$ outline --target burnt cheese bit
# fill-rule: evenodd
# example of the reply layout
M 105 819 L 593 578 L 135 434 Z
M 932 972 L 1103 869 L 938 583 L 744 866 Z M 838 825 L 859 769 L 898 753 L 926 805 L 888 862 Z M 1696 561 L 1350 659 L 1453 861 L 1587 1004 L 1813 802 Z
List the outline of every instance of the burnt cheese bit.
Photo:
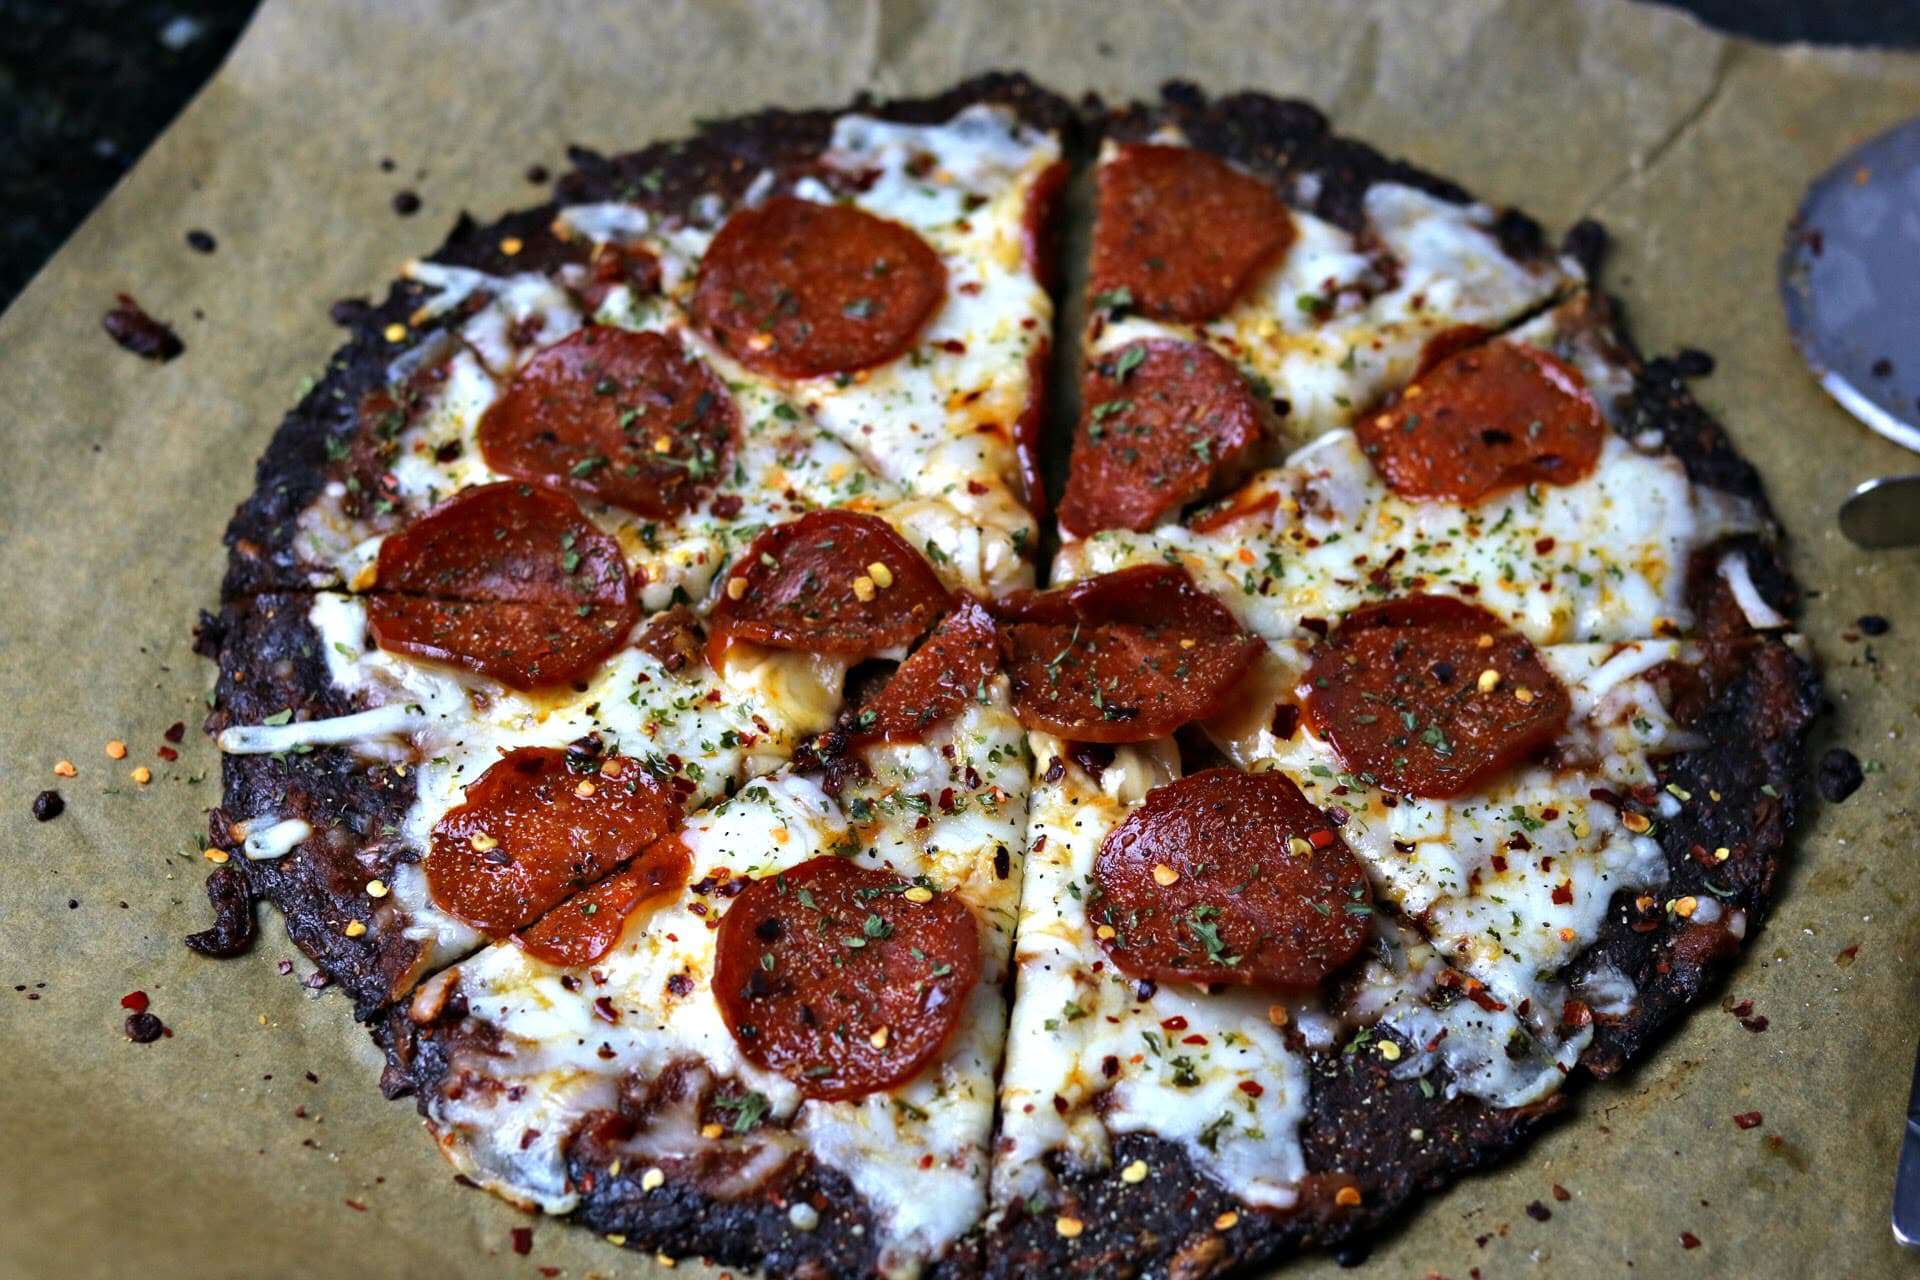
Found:
M 30 808 L 35 819 L 44 823 L 59 817 L 65 810 L 65 801 L 58 791 L 47 788 L 36 795 Z

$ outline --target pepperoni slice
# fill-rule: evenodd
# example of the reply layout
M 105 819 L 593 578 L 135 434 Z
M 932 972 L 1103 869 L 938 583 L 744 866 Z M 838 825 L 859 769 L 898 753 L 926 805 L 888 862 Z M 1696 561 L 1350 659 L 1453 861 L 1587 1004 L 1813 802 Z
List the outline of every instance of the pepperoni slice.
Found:
M 1592 472 L 1608 427 L 1578 372 L 1552 355 L 1519 342 L 1499 341 L 1460 350 L 1439 360 L 1384 411 L 1365 415 L 1355 427 L 1359 442 L 1389 487 L 1403 497 L 1473 504 L 1497 493 L 1532 483 L 1571 484 Z
M 534 354 L 480 421 L 477 441 L 488 465 L 508 475 L 582 493 L 654 518 L 669 518 L 686 510 L 714 483 L 738 426 L 738 412 L 727 389 L 675 336 L 589 325 Z
M 531 923 L 570 894 L 592 885 L 676 827 L 682 810 L 672 791 L 656 782 L 637 760 L 619 756 L 602 757 L 547 747 L 523 747 L 507 753 L 466 789 L 464 802 L 444 815 L 433 829 L 424 869 L 432 898 L 443 910 L 496 937 Z
M 732 356 L 755 371 L 794 378 L 860 370 L 889 360 L 905 352 L 944 296 L 947 276 L 939 258 L 915 231 L 850 206 L 820 204 L 778 195 L 759 207 L 735 211 L 715 237 L 702 260 L 692 306 L 695 320 Z
M 952 599 L 922 555 L 879 517 L 843 511 L 816 511 L 764 530 L 720 579 L 720 596 L 709 617 L 710 644 L 722 652 L 732 640 L 743 639 L 771 647 L 864 656 L 913 641 L 950 607 Z
M 1197 587 L 1183 568 L 1145 564 L 1042 593 L 1015 593 L 996 607 L 1003 621 L 1002 648 L 1021 723 L 1073 740 L 1106 743 L 1137 742 L 1168 734 L 1183 724 L 1215 714 L 1260 651 L 1260 641 L 1246 633 L 1225 607 Z
M 1115 966 L 1134 976 L 1153 980 L 1250 985 L 1286 991 L 1308 991 L 1354 958 L 1368 941 L 1371 896 L 1365 870 L 1327 817 L 1283 773 L 1214 768 L 1157 788 L 1106 838 L 1095 861 L 1089 913 Z
M 1107 296 L 1123 299 L 1132 310 L 1154 319 L 1201 324 L 1228 310 L 1261 270 L 1289 247 L 1297 234 L 1287 206 L 1268 185 L 1203 152 L 1187 147 L 1135 144 L 1121 147 L 1117 157 L 1099 167 L 1096 218 L 1092 249 L 1090 289 L 1096 299 Z
M 1305 705 L 1310 726 L 1332 745 L 1348 769 L 1393 792 L 1437 798 L 1460 794 L 1556 739 L 1572 709 L 1567 689 L 1543 664 L 1531 643 L 1481 607 L 1448 597 L 1412 595 L 1357 609 L 1326 639 L 1305 678 Z
M 1198 342 L 1139 341 L 1104 356 L 1092 366 L 1084 383 L 1082 414 L 1073 447 L 1066 490 L 1059 508 L 1060 521 L 1069 531 L 1082 536 L 1110 527 L 1144 531 L 1161 523 L 1185 505 L 1204 496 L 1242 468 L 1262 438 L 1258 404 L 1241 374 L 1230 362 Z
M 853 720 L 854 741 L 919 741 L 933 727 L 958 714 L 970 700 L 985 700 L 986 683 L 996 674 L 999 664 L 998 632 L 991 617 L 980 603 L 965 596 Z
M 642 906 L 659 900 L 685 883 L 691 864 L 691 855 L 679 839 L 669 837 L 656 841 L 625 868 L 567 900 L 515 935 L 515 942 L 532 957 L 557 966 L 578 967 L 597 962 L 618 942 L 631 915 Z
M 723 1018 L 747 1060 L 790 1079 L 807 1097 L 852 1099 L 907 1082 L 936 1055 L 958 1024 L 980 972 L 978 925 L 966 903 L 944 891 L 918 902 L 915 884 L 892 873 L 822 856 L 751 884 L 734 899 L 717 932 L 713 989 Z
M 511 481 L 460 491 L 384 542 L 378 555 L 377 588 L 368 598 L 370 629 L 375 642 L 386 650 L 458 664 L 523 690 L 582 678 L 619 645 L 639 616 L 636 595 L 618 543 L 586 520 L 571 498 L 549 489 Z

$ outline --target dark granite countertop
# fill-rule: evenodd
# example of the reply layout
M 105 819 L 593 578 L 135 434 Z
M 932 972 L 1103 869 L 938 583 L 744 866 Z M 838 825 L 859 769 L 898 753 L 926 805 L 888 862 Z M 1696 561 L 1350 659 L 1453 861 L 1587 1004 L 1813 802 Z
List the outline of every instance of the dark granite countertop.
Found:
M 4 308 L 219 65 L 258 3 L 253 0 L 0 0 L 0 169 L 0 308 Z M 1763 39 L 1920 47 L 1920 0 L 1671 0 L 1717 27 Z

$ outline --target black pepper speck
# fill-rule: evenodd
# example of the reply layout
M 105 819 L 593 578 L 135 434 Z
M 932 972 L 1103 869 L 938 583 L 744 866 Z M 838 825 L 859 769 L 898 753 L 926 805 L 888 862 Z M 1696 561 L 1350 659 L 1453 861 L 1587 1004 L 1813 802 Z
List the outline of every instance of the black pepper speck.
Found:
M 204 254 L 210 254 L 216 251 L 217 241 L 212 234 L 202 229 L 191 229 L 186 234 L 185 239 L 188 246 L 197 252 Z
M 1880 636 L 1888 633 L 1891 628 L 1890 622 L 1885 616 L 1874 614 L 1867 614 L 1859 617 L 1856 621 L 1856 626 L 1861 633 L 1868 636 Z
M 48 789 L 37 794 L 32 803 L 32 814 L 39 822 L 49 822 L 64 813 L 65 803 L 63 798 L 56 790 Z
M 126 1019 L 125 1032 L 128 1038 L 136 1043 L 147 1044 L 159 1039 L 165 1032 L 165 1026 L 157 1016 L 148 1011 L 133 1013 Z

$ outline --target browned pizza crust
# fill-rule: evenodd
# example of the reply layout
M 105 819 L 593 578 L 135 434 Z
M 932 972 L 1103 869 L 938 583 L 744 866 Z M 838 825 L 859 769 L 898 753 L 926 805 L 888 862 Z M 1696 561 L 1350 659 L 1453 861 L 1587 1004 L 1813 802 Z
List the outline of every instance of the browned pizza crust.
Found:
M 391 878 L 396 863 L 416 856 L 393 836 L 415 796 L 412 776 L 362 762 L 338 747 L 282 756 L 223 756 L 223 804 L 209 812 L 209 842 L 230 856 L 208 883 L 217 924 L 195 949 L 231 955 L 250 941 L 251 901 L 266 900 L 279 908 L 292 941 L 353 998 L 357 1017 L 370 1018 L 409 983 L 419 957 L 417 944 L 403 937 L 391 907 L 366 895 L 369 880 Z M 220 666 L 214 709 L 206 724 L 212 734 L 232 724 L 258 724 L 285 711 L 297 719 L 314 719 L 360 711 L 332 685 L 319 638 L 306 618 L 311 597 L 299 594 L 268 594 L 235 600 L 202 622 L 196 642 Z M 315 833 L 290 854 L 270 861 L 249 861 L 233 824 L 268 815 L 306 820 Z M 367 929 L 357 937 L 347 937 L 346 927 L 356 920 Z

